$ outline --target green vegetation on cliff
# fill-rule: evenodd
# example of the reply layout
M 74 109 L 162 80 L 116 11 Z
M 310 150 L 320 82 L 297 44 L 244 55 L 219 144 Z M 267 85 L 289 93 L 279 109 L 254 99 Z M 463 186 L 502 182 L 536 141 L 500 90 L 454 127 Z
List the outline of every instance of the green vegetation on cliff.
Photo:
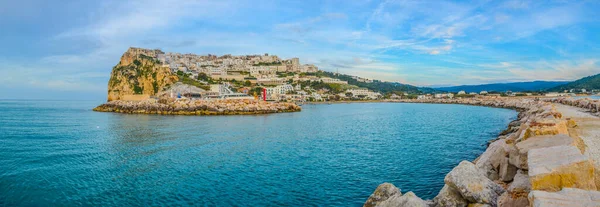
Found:
M 399 92 L 405 92 L 410 94 L 431 93 L 437 91 L 430 88 L 423 88 L 401 83 L 393 82 L 384 82 L 376 80 L 370 83 L 362 82 L 352 78 L 352 76 L 343 74 L 338 74 L 330 72 L 324 71 L 318 71 L 318 72 L 306 75 L 314 75 L 320 77 L 325 77 L 336 78 L 348 82 L 348 84 L 357 86 L 361 88 L 366 88 L 370 90 L 379 92 L 384 94 L 388 93 Z
M 600 74 L 596 74 L 596 75 L 586 77 L 569 83 L 552 88 L 547 91 L 553 91 L 560 92 L 566 90 L 577 89 L 575 90 L 585 89 L 589 91 L 594 90 L 600 90 Z
M 146 53 L 151 53 L 152 51 L 143 50 L 130 48 L 128 51 L 123 54 L 119 63 L 112 70 L 108 85 L 108 100 L 119 100 L 128 95 L 148 95 L 152 96 L 157 94 L 166 87 L 178 80 L 177 76 L 171 73 L 170 69 L 167 67 L 161 67 L 160 61 L 157 59 L 145 54 Z

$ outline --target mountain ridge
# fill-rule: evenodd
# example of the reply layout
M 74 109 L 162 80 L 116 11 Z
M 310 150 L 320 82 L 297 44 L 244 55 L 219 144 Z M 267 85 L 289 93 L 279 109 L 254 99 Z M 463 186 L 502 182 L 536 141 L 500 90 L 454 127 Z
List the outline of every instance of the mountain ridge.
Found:
M 548 91 L 559 92 L 566 90 L 577 89 L 596 90 L 600 90 L 600 73 L 595 75 L 585 77 L 575 81 L 562 85 L 556 86 L 552 88 L 548 89 Z

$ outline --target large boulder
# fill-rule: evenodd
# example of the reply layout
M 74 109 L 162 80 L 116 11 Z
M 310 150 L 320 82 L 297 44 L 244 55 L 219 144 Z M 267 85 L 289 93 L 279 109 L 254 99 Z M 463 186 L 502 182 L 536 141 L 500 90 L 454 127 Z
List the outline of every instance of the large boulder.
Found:
M 506 157 L 504 157 L 499 169 L 499 179 L 502 181 L 507 182 L 512 181 L 517 171 L 517 168 L 513 165 L 509 163 L 509 159 Z
M 532 207 L 596 207 L 600 206 L 600 191 L 591 191 L 579 189 L 569 188 L 565 188 L 558 192 L 532 191 L 528 197 L 530 203 Z
M 578 188 L 588 190 L 596 190 L 594 178 L 594 169 L 592 164 L 586 156 L 582 155 L 579 149 L 574 146 L 557 146 L 553 147 L 534 149 L 529 150 L 528 156 L 529 174 L 532 190 L 558 191 L 564 188 Z
M 425 201 L 418 197 L 412 192 L 405 193 L 407 194 L 401 195 L 397 194 L 384 201 L 377 205 L 377 207 L 428 207 L 427 203 Z
M 498 172 L 500 165 L 504 160 L 506 156 L 507 152 L 506 148 L 510 147 L 505 143 L 505 140 L 497 140 L 489 145 L 485 152 L 479 157 L 475 163 L 478 168 L 481 169 L 490 180 L 497 180 L 499 177 Z
M 528 174 L 522 170 L 518 170 L 514 178 L 512 183 L 509 186 L 508 191 L 512 193 L 527 193 L 531 191 L 531 185 L 530 183 Z
M 521 169 L 528 169 L 527 157 L 529 150 L 533 149 L 550 147 L 557 146 L 576 146 L 577 144 L 575 140 L 567 135 L 563 134 L 558 135 L 549 135 L 537 136 L 531 137 L 526 140 L 520 142 L 515 145 L 515 149 L 509 151 L 509 163 Z
M 439 193 L 433 200 L 437 207 L 464 207 L 468 204 L 467 200 L 463 198 L 459 191 L 447 185 L 444 185 L 444 186 Z
M 382 183 L 384 184 L 380 184 L 377 188 L 364 204 L 364 207 L 372 207 L 377 206 L 382 202 L 389 199 L 391 197 L 397 195 L 402 195 L 401 190 L 392 184 L 390 183 Z
M 444 180 L 448 186 L 458 190 L 463 197 L 472 203 L 476 203 L 496 205 L 497 199 L 504 191 L 502 187 L 489 179 L 473 164 L 467 161 L 463 161 L 449 173 L 446 176 Z

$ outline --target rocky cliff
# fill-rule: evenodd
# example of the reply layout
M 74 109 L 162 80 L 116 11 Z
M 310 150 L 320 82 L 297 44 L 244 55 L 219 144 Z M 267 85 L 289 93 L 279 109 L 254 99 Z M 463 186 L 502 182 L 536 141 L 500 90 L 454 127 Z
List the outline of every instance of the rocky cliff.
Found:
M 161 91 L 166 87 L 178 81 L 178 77 L 170 71 L 169 67 L 162 67 L 160 61 L 156 58 L 158 54 L 162 54 L 163 52 L 159 50 L 152 50 L 136 48 L 129 48 L 123 55 L 119 63 L 113 67 L 108 85 L 108 101 L 117 100 L 122 100 L 125 95 L 155 95 Z

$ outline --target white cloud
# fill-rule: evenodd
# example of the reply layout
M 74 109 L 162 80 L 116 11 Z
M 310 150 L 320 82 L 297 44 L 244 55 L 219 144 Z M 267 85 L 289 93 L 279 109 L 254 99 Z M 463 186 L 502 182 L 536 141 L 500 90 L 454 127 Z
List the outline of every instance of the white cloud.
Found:
M 507 70 L 514 76 L 529 80 L 575 80 L 584 77 L 597 74 L 600 72 L 600 66 L 597 59 L 583 59 L 585 60 L 574 61 L 570 60 L 552 61 L 541 61 L 525 63 L 520 64 L 520 66 L 514 66 Z

